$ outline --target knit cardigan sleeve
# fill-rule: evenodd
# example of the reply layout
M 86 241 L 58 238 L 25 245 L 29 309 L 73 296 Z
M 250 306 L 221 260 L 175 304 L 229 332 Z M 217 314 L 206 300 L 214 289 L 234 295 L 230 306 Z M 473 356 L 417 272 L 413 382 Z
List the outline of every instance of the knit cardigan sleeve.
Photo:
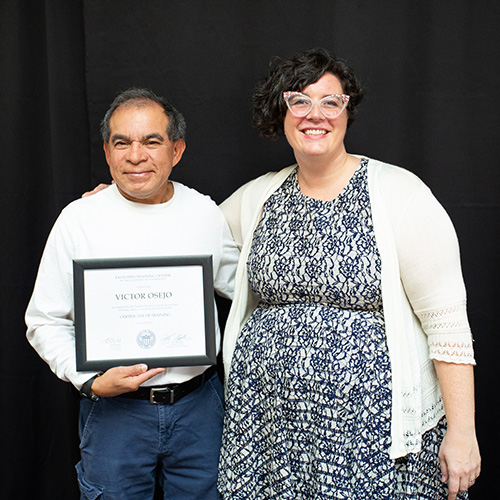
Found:
M 394 167 L 382 170 L 382 191 L 391 219 L 399 264 L 401 280 L 408 299 L 428 338 L 429 352 L 430 358 L 443 361 L 458 363 L 475 364 L 471 334 L 466 311 L 466 292 L 462 275 L 458 240 L 452 223 L 445 210 L 425 184 L 408 171 Z

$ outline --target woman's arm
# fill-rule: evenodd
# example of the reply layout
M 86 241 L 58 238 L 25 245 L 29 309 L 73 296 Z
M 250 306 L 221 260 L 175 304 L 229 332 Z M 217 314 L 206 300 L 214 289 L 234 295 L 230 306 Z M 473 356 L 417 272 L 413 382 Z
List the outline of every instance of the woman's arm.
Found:
M 83 193 L 81 197 L 83 198 L 89 196 L 93 195 L 104 189 L 108 188 L 111 184 L 106 184 L 102 183 L 98 185 L 92 190 L 84 193 Z M 113 184 L 114 183 L 114 179 L 111 183 Z
M 447 481 L 449 486 L 449 500 L 455 500 L 458 493 L 468 489 L 480 473 L 480 455 L 475 431 L 473 367 L 475 363 L 472 344 L 472 338 L 466 312 L 466 293 L 462 275 L 458 242 L 451 220 L 429 189 L 422 184 L 406 202 L 398 215 L 397 229 L 395 233 L 401 277 L 408 298 L 428 337 L 430 355 L 434 363 L 442 392 L 448 428 L 439 453 L 443 481 Z
M 448 500 L 455 500 L 458 493 L 466 490 L 473 485 L 480 473 L 481 461 L 475 430 L 474 379 L 472 365 L 450 363 L 434 360 L 442 392 L 447 421 L 448 429 L 442 443 L 439 455 L 443 481 L 448 482 L 449 492 Z

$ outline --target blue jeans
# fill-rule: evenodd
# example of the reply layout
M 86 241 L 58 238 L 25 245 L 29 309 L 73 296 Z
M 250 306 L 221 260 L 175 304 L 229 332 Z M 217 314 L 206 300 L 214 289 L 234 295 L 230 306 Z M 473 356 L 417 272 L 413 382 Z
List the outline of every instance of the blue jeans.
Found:
M 155 405 L 147 401 L 119 397 L 102 399 L 98 402 L 82 399 L 80 409 L 80 437 L 81 460 L 77 465 L 78 478 L 82 500 L 153 500 L 157 475 L 164 492 L 164 500 L 217 500 L 216 480 L 223 419 L 223 388 L 216 374 L 202 386 L 172 405 Z

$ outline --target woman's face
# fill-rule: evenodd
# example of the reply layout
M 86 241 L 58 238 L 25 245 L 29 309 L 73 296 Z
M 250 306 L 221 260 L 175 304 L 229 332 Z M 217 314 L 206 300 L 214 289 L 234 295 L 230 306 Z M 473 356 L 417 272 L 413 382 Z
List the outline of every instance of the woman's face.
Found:
M 334 118 L 326 118 L 320 110 L 318 105 L 314 105 L 310 112 L 305 117 L 296 117 L 288 109 L 284 121 L 284 131 L 288 141 L 294 152 L 297 162 L 316 160 L 333 160 L 345 152 L 344 143 L 344 137 L 346 132 L 348 117 L 346 109 L 338 116 Z M 318 100 L 326 96 L 334 94 L 342 94 L 343 90 L 340 80 L 331 73 L 325 73 L 319 80 L 303 89 L 301 93 Z

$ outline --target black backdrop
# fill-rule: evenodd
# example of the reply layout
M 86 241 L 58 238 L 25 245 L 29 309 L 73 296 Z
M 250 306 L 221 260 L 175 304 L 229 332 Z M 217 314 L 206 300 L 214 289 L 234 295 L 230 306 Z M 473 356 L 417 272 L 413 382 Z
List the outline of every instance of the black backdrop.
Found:
M 78 457 L 77 416 L 78 399 L 69 385 L 56 378 L 26 342 L 23 315 L 29 299 L 45 239 L 61 208 L 96 183 L 109 179 L 98 135 L 98 122 L 115 93 L 132 85 L 146 86 L 172 99 L 185 115 L 188 123 L 188 149 L 172 177 L 210 195 L 219 203 L 244 181 L 292 162 L 291 152 L 283 140 L 266 144 L 250 125 L 250 93 L 257 81 L 265 75 L 272 55 L 286 56 L 308 47 L 323 46 L 349 60 L 368 90 L 358 118 L 347 135 L 348 150 L 395 163 L 412 170 L 428 184 L 451 215 L 458 232 L 476 350 L 477 424 L 483 459 L 483 473 L 471 493 L 472 500 L 494 498 L 498 442 L 494 404 L 499 395 L 496 366 L 500 344 L 495 317 L 498 311 L 499 185 L 500 82 L 498 78 L 500 4 L 495 0 L 314 0 L 307 2 L 272 0 L 171 0 L 0 0 L 0 117 L 1 189 L 0 370 L 0 496 L 6 499 L 78 499 L 74 469 Z

